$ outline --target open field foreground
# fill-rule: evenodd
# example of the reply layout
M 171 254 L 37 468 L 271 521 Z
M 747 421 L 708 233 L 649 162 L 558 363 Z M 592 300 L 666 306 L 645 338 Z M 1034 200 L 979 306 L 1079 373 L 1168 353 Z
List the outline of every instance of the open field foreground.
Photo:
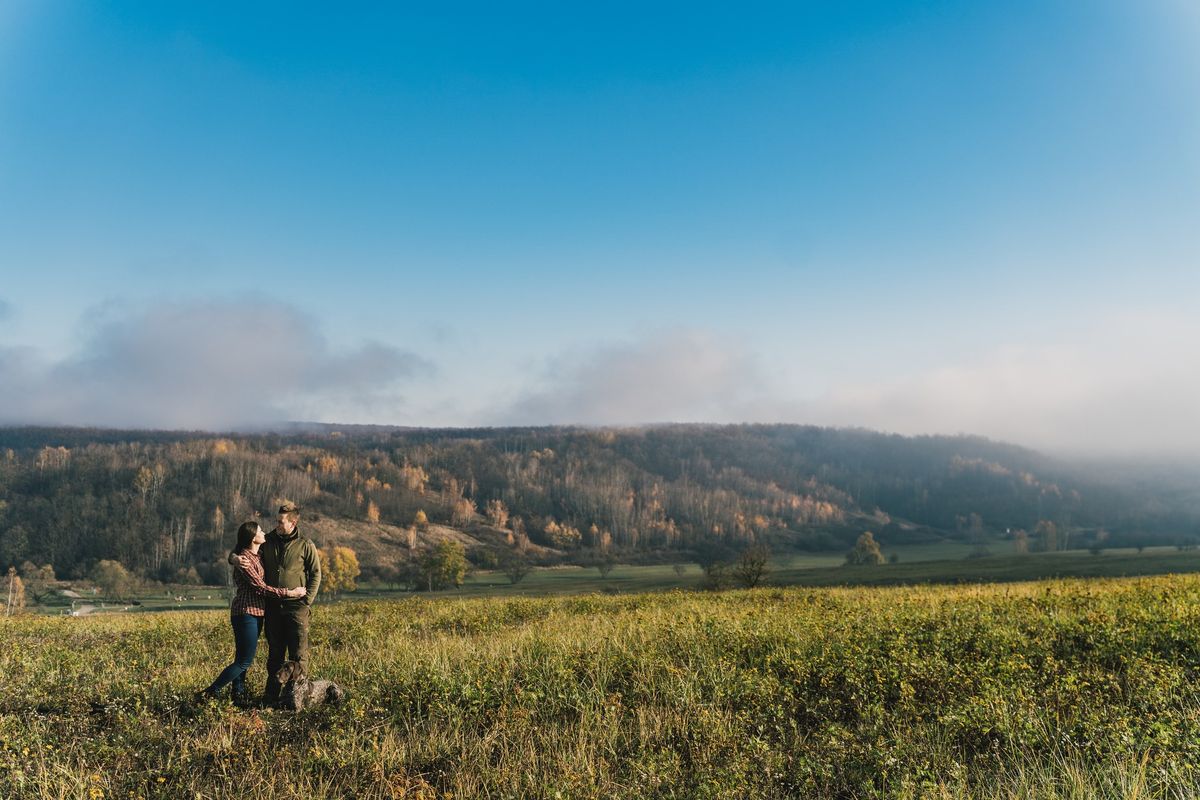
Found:
M 231 649 L 225 614 L 215 611 L 75 619 L 26 616 L 0 624 L 0 798 L 518 798 L 1197 797 L 1200 753 L 1200 578 L 1168 577 L 927 588 L 771 589 L 746 592 L 343 603 L 316 609 L 313 673 L 337 680 L 352 693 L 348 706 L 303 712 L 239 711 L 223 701 L 195 707 L 186 700 L 224 665 Z M 251 681 L 261 687 L 265 654 L 261 650 Z

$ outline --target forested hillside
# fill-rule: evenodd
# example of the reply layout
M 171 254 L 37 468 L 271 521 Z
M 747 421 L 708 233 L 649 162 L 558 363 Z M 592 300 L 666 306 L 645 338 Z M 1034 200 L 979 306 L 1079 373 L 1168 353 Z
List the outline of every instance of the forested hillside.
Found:
M 237 524 L 259 512 L 267 517 L 282 497 L 299 503 L 326 527 L 342 519 L 407 532 L 429 523 L 479 535 L 480 549 L 536 550 L 544 557 L 568 559 L 581 551 L 608 551 L 633 560 L 695 550 L 713 544 L 735 548 L 762 541 L 777 549 L 845 550 L 864 529 L 886 542 L 1028 536 L 1030 549 L 1075 547 L 1103 539 L 1107 544 L 1190 543 L 1198 530 L 1194 512 L 1142 486 L 1090 480 L 1029 450 L 970 437 L 903 437 L 863 431 L 796 426 L 669 426 L 634 429 L 563 428 L 422 430 L 312 425 L 282 433 L 225 435 L 43 428 L 0 428 L 0 566 L 49 563 L 60 576 L 81 575 L 102 559 L 115 559 L 150 578 L 218 580 Z

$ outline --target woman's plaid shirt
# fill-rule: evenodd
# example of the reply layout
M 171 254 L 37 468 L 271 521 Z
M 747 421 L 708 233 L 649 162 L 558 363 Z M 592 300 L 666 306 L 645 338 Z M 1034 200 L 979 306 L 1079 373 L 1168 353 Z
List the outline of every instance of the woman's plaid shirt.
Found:
M 287 590 L 269 586 L 264 581 L 264 573 L 260 556 L 247 550 L 238 555 L 234 569 L 234 578 L 236 590 L 231 606 L 231 614 L 245 614 L 253 616 L 265 616 L 264 598 L 268 596 L 275 597 L 288 597 Z

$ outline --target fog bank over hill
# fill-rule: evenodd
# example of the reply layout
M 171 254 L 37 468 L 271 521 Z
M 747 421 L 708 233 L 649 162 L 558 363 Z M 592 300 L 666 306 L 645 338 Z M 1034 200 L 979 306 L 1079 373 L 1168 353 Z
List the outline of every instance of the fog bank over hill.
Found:
M 1175 313 L 1130 312 L 1049 336 L 1014 336 L 1008 343 L 941 350 L 902 360 L 904 347 L 880 338 L 855 357 L 839 356 L 838 341 L 807 342 L 782 354 L 755 340 L 702 326 L 649 329 L 627 337 L 614 334 L 580 344 L 543 343 L 540 361 L 513 354 L 506 360 L 467 359 L 439 347 L 337 338 L 318 315 L 276 300 L 206 298 L 146 304 L 114 303 L 98 309 L 78 326 L 76 347 L 58 356 L 0 339 L 0 424 L 75 425 L 134 429 L 261 430 L 295 419 L 442 428 L 563 425 L 620 426 L 671 423 L 787 423 L 876 430 L 911 435 L 979 435 L 1067 457 L 1189 459 L 1200 447 L 1200 324 Z M 11 306 L 0 305 L 0 318 L 16 315 Z
M 903 433 L 968 433 L 1020 444 L 1066 457 L 1196 461 L 1200 440 L 1200 323 L 1180 317 L 1129 314 L 1079 330 L 1057 342 L 1000 347 L 976 360 L 952 363 L 888 381 L 849 384 L 836 388 L 814 406 L 811 419 L 818 423 L 851 424 Z
M 524 393 L 509 409 L 488 420 L 500 424 L 550 424 L 633 425 L 663 421 L 793 423 L 865 428 L 911 435 L 979 435 L 1069 457 L 1177 458 L 1200 452 L 1200 324 L 1177 315 L 1130 313 L 1067 332 L 1055 341 L 1032 341 L 997 346 L 961 360 L 933 359 L 932 365 L 908 368 L 893 363 L 870 375 L 841 372 L 824 375 L 809 362 L 818 362 L 814 350 L 801 348 L 786 362 L 767 358 L 742 341 L 699 331 L 667 331 L 627 342 L 562 354 L 548 361 L 539 389 Z

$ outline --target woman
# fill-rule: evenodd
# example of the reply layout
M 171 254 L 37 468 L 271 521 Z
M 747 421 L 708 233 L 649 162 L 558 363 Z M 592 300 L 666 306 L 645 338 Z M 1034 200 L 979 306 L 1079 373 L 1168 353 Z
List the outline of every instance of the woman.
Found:
M 222 671 L 210 686 L 197 694 L 198 700 L 215 697 L 223 687 L 230 683 L 234 702 L 240 705 L 246 704 L 245 673 L 253 662 L 262 628 L 265 610 L 263 601 L 264 597 L 303 598 L 307 592 L 305 587 L 287 590 L 266 585 L 263 579 L 263 569 L 258 552 L 265 539 L 265 533 L 256 521 L 247 521 L 240 526 L 237 536 L 237 543 L 228 561 L 233 565 L 236 591 L 231 604 L 231 621 L 235 645 L 235 660 Z

